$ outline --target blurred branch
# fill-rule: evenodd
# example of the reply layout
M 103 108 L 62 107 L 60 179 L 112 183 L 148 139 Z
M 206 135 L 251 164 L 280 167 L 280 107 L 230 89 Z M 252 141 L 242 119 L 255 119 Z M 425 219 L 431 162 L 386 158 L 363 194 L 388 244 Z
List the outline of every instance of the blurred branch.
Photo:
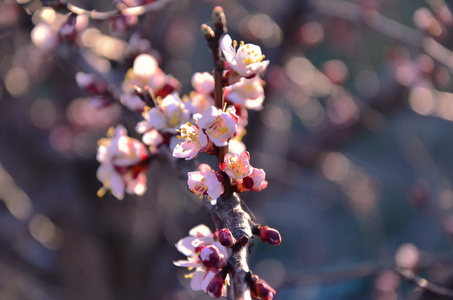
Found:
M 332 271 L 325 271 L 309 273 L 298 273 L 292 274 L 289 284 L 301 284 L 308 285 L 318 283 L 332 283 L 352 280 L 367 277 L 375 276 L 384 271 L 388 270 L 392 270 L 401 277 L 418 285 L 422 284 L 422 279 L 428 283 L 427 280 L 420 277 L 411 271 L 400 269 L 397 267 L 393 258 L 388 258 L 388 259 L 377 261 L 365 261 L 350 267 Z M 435 257 L 426 253 L 423 256 L 417 266 L 417 270 L 425 270 L 429 269 L 450 267 L 453 263 L 453 258 L 451 254 L 446 254 L 441 256 Z M 430 283 L 432 287 L 432 284 L 441 287 L 436 284 Z
M 112 10 L 103 12 L 99 12 L 95 10 L 87 10 L 77 6 L 69 2 L 62 0 L 55 3 L 51 1 L 42 0 L 43 5 L 48 6 L 56 5 L 59 7 L 63 7 L 75 14 L 80 15 L 85 15 L 92 19 L 99 20 L 106 20 L 121 14 L 124 15 L 133 15 L 138 16 L 146 13 L 160 10 L 166 5 L 173 0 L 161 0 L 139 6 L 132 7 L 128 7 L 123 3 L 119 3 L 117 8 Z
M 423 290 L 428 291 L 437 295 L 453 298 L 453 290 L 444 287 L 433 283 L 417 275 L 413 272 L 409 270 L 396 270 L 395 272 L 404 279 L 418 286 L 423 289 Z
M 448 68 L 450 72 L 453 72 L 453 53 L 432 38 L 424 35 L 418 31 L 384 16 L 376 11 L 364 11 L 359 5 L 349 2 L 344 1 L 322 0 L 310 0 L 313 7 L 321 14 L 348 20 L 359 25 L 364 25 L 373 30 L 404 44 L 418 49 L 424 52 L 438 62 Z

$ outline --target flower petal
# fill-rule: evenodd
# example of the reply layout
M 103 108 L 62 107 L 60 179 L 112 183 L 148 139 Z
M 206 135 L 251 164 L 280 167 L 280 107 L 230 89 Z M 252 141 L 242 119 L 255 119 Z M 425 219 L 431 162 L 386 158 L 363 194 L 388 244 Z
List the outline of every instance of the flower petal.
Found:
M 189 235 L 193 237 L 201 237 L 212 236 L 213 233 L 212 232 L 206 225 L 202 224 L 199 225 L 193 228 L 189 231 Z
M 176 245 L 175 245 L 178 251 L 187 256 L 191 256 L 195 255 L 195 248 L 192 244 L 192 243 L 196 238 L 192 236 L 190 236 L 179 240 Z

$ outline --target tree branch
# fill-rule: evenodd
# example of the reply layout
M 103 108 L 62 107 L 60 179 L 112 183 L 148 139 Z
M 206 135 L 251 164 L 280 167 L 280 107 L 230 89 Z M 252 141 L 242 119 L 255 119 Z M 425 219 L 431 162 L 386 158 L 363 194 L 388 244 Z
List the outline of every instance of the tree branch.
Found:
M 244 244 L 246 241 L 250 241 L 252 234 L 252 224 L 250 215 L 243 210 L 241 206 L 241 201 L 238 195 L 234 193 L 230 196 L 222 195 L 216 205 L 211 205 L 209 201 L 204 202 L 217 229 L 228 228 L 236 239 Z M 232 278 L 232 282 L 234 294 L 234 299 L 241 300 L 251 299 L 248 281 L 249 269 L 247 261 L 248 257 L 248 247 L 244 246 L 230 248 L 232 252 L 228 260 L 230 267 L 229 271 Z

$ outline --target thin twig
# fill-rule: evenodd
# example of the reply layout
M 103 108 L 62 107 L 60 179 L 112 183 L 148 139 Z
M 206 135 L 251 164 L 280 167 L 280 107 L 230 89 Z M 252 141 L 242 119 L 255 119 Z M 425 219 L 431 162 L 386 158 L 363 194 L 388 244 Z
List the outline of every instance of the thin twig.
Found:
M 438 295 L 453 298 L 453 290 L 444 287 L 433 283 L 417 275 L 413 272 L 409 270 L 396 270 L 394 271 L 404 279 L 410 282 L 415 284 L 424 290 L 431 292 Z

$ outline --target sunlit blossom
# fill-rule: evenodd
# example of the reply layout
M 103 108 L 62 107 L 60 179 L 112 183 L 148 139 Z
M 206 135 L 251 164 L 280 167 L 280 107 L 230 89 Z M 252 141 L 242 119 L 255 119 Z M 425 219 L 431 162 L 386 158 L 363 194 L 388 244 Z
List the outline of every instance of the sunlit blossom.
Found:
M 229 82 L 233 83 L 237 81 L 242 77 L 251 77 L 263 73 L 266 69 L 269 63 L 269 60 L 263 61 L 264 57 L 259 46 L 252 44 L 245 44 L 241 42 L 239 47 L 236 51 L 237 43 L 236 41 L 233 42 L 230 36 L 227 33 L 222 39 L 220 45 L 228 67 L 232 69 L 233 73 L 230 75 Z
M 250 160 L 249 152 L 245 151 L 240 154 L 236 153 L 227 153 L 224 157 L 224 162 L 222 165 L 222 169 L 230 178 L 235 179 L 241 179 L 251 174 L 252 170 L 249 160 Z

